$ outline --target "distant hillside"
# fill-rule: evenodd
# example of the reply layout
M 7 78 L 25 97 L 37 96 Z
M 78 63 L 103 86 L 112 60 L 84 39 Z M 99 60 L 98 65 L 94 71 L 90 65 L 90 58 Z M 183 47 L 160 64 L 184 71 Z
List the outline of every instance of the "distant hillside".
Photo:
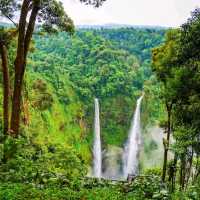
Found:
M 123 24 L 116 24 L 112 23 L 110 24 L 94 25 L 86 25 L 88 24 L 82 25 L 77 25 L 76 27 L 79 29 L 103 29 L 101 28 L 106 29 L 112 29 L 127 28 L 145 29 L 151 29 L 162 30 L 160 29 L 164 30 L 168 29 L 171 27 L 157 26 L 143 25 L 139 25 Z

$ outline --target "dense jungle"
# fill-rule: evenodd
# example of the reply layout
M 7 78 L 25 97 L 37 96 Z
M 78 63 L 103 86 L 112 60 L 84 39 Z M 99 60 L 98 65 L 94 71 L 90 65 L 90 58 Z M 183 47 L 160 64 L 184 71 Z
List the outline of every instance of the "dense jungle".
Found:
M 153 26 L 127 26 L 123 25 L 75 26 L 72 20 L 66 13 L 62 4 L 55 0 L 22 0 L 0 0 L 0 14 L 6 21 L 0 21 L 0 171 L 0 199 L 5 200 L 69 200 L 73 199 L 90 200 L 119 200 L 127 199 L 144 200 L 148 199 L 167 200 L 200 200 L 200 133 L 200 117 L 200 8 L 195 8 L 186 22 L 178 28 L 172 28 Z M 80 0 L 85 4 L 98 8 L 106 1 L 86 0 Z

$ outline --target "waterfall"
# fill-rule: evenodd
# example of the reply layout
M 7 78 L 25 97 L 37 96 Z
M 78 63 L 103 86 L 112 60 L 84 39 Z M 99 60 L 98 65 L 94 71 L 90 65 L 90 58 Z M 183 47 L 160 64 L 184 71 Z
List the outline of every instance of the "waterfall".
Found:
M 94 102 L 95 104 L 95 111 L 94 128 L 94 135 L 93 152 L 93 176 L 97 178 L 101 178 L 102 168 L 102 163 L 101 146 L 100 128 L 99 105 L 99 103 L 98 99 L 95 98 Z
M 126 143 L 123 155 L 123 169 L 124 177 L 126 178 L 130 175 L 136 175 L 138 170 L 138 159 L 140 140 L 140 109 L 143 96 L 141 96 L 137 101 L 136 109 L 134 115 L 131 126 L 127 143 Z

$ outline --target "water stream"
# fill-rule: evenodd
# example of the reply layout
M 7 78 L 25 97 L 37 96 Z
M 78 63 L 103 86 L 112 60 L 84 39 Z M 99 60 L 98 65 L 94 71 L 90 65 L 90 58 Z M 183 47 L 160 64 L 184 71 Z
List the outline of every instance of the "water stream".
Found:
M 99 108 L 99 103 L 98 99 L 95 98 L 94 102 L 95 104 L 95 111 L 94 128 L 94 135 L 93 152 L 93 176 L 97 178 L 101 178 L 102 174 L 102 157 L 101 144 L 100 129 L 100 125 Z
M 134 115 L 131 126 L 127 143 L 125 145 L 123 156 L 123 170 L 124 178 L 126 178 L 130 175 L 137 175 L 138 173 L 138 158 L 140 142 L 140 109 L 143 96 L 141 96 L 137 101 L 136 109 Z

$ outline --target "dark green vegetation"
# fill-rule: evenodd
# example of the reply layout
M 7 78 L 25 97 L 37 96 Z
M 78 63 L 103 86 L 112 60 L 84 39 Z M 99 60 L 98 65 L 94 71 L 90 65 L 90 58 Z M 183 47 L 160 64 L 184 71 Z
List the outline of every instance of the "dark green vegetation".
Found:
M 162 180 L 166 181 L 166 173 L 168 170 L 168 182 L 172 191 L 174 191 L 178 187 L 182 192 L 192 185 L 199 184 L 199 179 L 200 167 L 199 163 L 200 145 L 200 137 L 199 133 L 200 123 L 199 119 L 200 109 L 200 103 L 199 92 L 200 84 L 199 79 L 200 39 L 199 35 L 200 31 L 200 10 L 196 9 L 188 20 L 180 29 L 168 31 L 165 43 L 159 47 L 153 50 L 153 69 L 162 85 L 162 90 L 161 97 L 166 107 L 168 119 L 164 125 L 167 133 L 167 138 L 164 142 L 164 146 L 165 150 Z M 171 150 L 174 152 L 174 160 L 168 162 L 168 151 Z M 199 199 L 199 192 L 194 185 L 193 191 L 194 197 L 191 199 Z M 176 142 L 171 144 L 170 140 L 171 134 Z
M 58 188 L 49 184 L 48 187 L 36 188 L 30 185 L 16 184 L 4 184 L 0 186 L 0 192 L 1 196 L 5 196 L 4 200 L 32 199 L 34 200 L 39 199 L 43 200 L 50 199 L 59 199 L 68 200 L 72 199 L 105 200 L 133 200 L 150 199 L 161 200 L 169 198 L 169 194 L 165 187 L 161 184 L 158 176 L 148 177 L 143 177 L 137 178 L 134 182 L 129 184 L 121 182 L 116 183 L 112 183 L 108 181 L 90 180 L 86 180 L 73 188 L 74 189 L 67 187 Z M 15 192 L 13 189 L 14 186 Z M 26 193 L 23 192 L 26 191 Z
M 63 113 L 66 115 L 70 106 L 75 103 L 76 108 L 71 108 L 74 112 L 79 104 L 74 101 L 80 101 L 77 116 L 72 116 L 71 121 L 75 117 L 82 131 L 82 139 L 88 139 L 92 136 L 93 114 L 93 102 L 95 97 L 99 98 L 101 106 L 101 119 L 103 139 L 105 144 L 109 144 L 122 146 L 127 137 L 127 133 L 133 112 L 136 100 L 143 89 L 143 83 L 152 76 L 150 65 L 150 49 L 162 41 L 164 33 L 164 31 L 151 30 L 151 35 L 149 30 L 125 29 L 120 29 L 116 30 L 80 30 L 72 37 L 63 33 L 53 36 L 35 36 L 35 46 L 36 50 L 30 55 L 30 64 L 29 73 L 35 76 L 31 75 L 32 82 L 38 86 L 44 82 L 53 90 L 60 105 L 65 109 Z M 121 44 L 128 40 L 139 41 L 129 50 L 127 50 L 115 41 L 119 41 L 122 36 Z M 138 48 L 142 53 L 145 48 L 148 53 L 142 60 L 135 52 Z M 63 121 L 63 132 L 69 122 L 69 118 L 61 117 Z M 109 41 L 107 36 L 112 36 L 113 32 L 116 37 Z M 146 40 L 152 41 L 146 46 Z M 68 135 L 69 130 L 66 130 L 66 135 Z M 73 99 L 77 97 L 77 100 Z
M 0 47 L 2 74 L 0 80 L 0 200 L 25 199 L 48 199 L 52 200 L 69 199 L 134 199 L 138 200 L 153 199 L 200 199 L 200 182 L 199 177 L 200 171 L 199 156 L 200 152 L 199 131 L 200 123 L 199 118 L 200 110 L 199 83 L 200 37 L 200 13 L 198 9 L 194 11 L 191 18 L 179 29 L 168 30 L 143 28 L 93 29 L 79 29 L 73 35 L 74 29 L 73 24 L 66 14 L 61 4 L 54 0 L 46 1 L 24 0 L 20 6 L 16 4 L 22 1 L 8 0 L 0 0 L 0 14 L 12 21 L 15 14 L 22 13 L 18 24 L 14 23 L 14 27 L 2 24 L 0 28 Z M 164 148 L 164 159 L 163 170 L 158 168 L 145 171 L 143 176 L 136 178 L 132 183 L 122 182 L 114 183 L 107 181 L 101 181 L 85 178 L 92 159 L 93 109 L 93 102 L 95 97 L 99 98 L 101 107 L 101 123 L 103 146 L 106 150 L 107 145 L 113 145 L 121 147 L 127 138 L 127 134 L 135 107 L 136 99 L 141 95 L 142 91 L 146 92 L 142 107 L 142 123 L 144 131 L 149 124 L 159 123 L 165 130 L 167 138 L 163 140 Z M 151 140 L 148 144 L 144 144 L 146 154 L 151 149 L 157 149 L 157 144 Z M 104 1 L 96 1 L 80 0 L 98 7 Z M 36 19 L 41 20 L 41 26 L 34 31 Z M 169 152 L 173 153 L 172 160 Z M 173 141 L 169 140 L 173 134 Z M 152 47 L 153 53 L 151 58 Z
M 7 198 L 25 198 L 30 195 L 33 199 L 41 197 L 52 199 L 55 191 L 55 199 L 67 199 L 70 193 L 75 200 L 81 197 L 95 199 L 96 193 L 105 195 L 104 199 L 112 198 L 123 199 L 122 186 L 111 186 L 113 193 L 109 193 L 110 189 L 105 186 L 88 188 L 80 189 L 84 183 L 82 179 L 87 173 L 87 167 L 91 165 L 91 153 L 93 129 L 93 105 L 94 97 L 99 97 L 101 105 L 102 133 L 104 147 L 109 144 L 122 146 L 126 138 L 136 101 L 142 90 L 144 81 L 147 99 L 154 97 L 151 90 L 151 82 L 156 85 L 155 78 L 152 74 L 150 66 L 150 56 L 151 48 L 162 42 L 165 31 L 144 29 L 123 28 L 115 30 L 78 30 L 72 37 L 63 32 L 55 35 L 41 34 L 35 35 L 27 63 L 27 71 L 25 76 L 23 92 L 20 136 L 17 140 L 8 136 L 2 146 L 2 152 L 1 179 L 3 196 L 7 193 Z M 154 100 L 155 104 L 144 103 L 144 107 L 148 110 L 157 111 L 154 116 L 144 111 L 144 118 L 158 119 L 159 110 Z M 129 49 L 119 45 L 127 42 L 128 36 L 129 40 L 138 41 Z M 141 194 L 134 189 L 134 192 L 125 192 L 130 199 L 135 195 L 138 199 Z M 15 43 L 8 48 L 11 56 L 15 48 Z M 154 192 L 147 191 L 144 195 L 154 196 Z M 161 187 L 156 185 L 155 193 L 159 193 Z M 9 68 L 12 78 L 12 64 Z M 27 194 L 23 194 L 24 189 L 28 190 Z M 24 187 L 23 183 L 32 184 Z M 110 40 L 111 35 L 114 34 L 114 38 Z M 122 36 L 121 43 L 118 42 Z M 139 186 L 143 184 L 138 181 Z M 148 180 L 144 179 L 148 185 Z M 116 198 L 112 195 L 116 193 Z M 151 41 L 146 45 L 147 41 Z

